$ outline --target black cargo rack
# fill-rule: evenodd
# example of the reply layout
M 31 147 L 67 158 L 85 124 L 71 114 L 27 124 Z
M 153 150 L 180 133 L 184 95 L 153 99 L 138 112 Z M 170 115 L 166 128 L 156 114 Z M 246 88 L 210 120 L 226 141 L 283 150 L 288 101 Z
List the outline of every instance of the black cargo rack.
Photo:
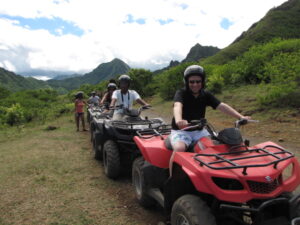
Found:
M 195 160 L 200 163 L 200 166 L 206 166 L 211 169 L 217 170 L 232 169 L 237 169 L 242 168 L 243 170 L 242 174 L 247 175 L 247 169 L 251 167 L 264 167 L 272 165 L 274 165 L 274 169 L 277 169 L 277 166 L 279 162 L 289 159 L 295 156 L 294 155 L 294 154 L 280 147 L 273 145 L 267 145 L 262 148 L 250 149 L 247 148 L 247 146 L 238 146 L 246 148 L 246 150 L 229 152 L 216 154 L 196 154 L 194 157 Z M 274 158 L 274 160 L 268 163 L 263 164 L 243 165 L 238 164 L 238 161 L 246 159 L 256 158 L 263 157 L 267 157 L 265 156 L 270 156 Z M 252 153 L 250 152 L 254 152 L 261 153 L 258 155 L 247 156 L 241 157 L 237 157 L 229 159 L 224 158 L 223 156 L 237 156 L 238 154 L 247 153 Z M 213 157 L 217 160 L 216 161 L 208 162 L 202 161 L 204 160 L 200 158 L 203 157 Z M 227 163 L 228 165 L 229 166 L 216 167 L 218 166 L 212 166 L 220 163 Z M 274 152 L 270 152 L 265 148 L 274 148 L 278 150 L 279 151 Z M 281 154 L 287 154 L 287 156 L 280 157 Z
M 137 135 L 141 138 L 145 139 L 149 139 L 155 136 L 160 136 L 163 141 L 164 137 L 161 135 L 167 135 L 171 133 L 171 125 L 167 124 L 164 124 L 156 128 L 145 129 L 143 130 L 137 131 Z
M 134 130 L 151 129 L 158 128 L 156 127 L 162 126 L 162 121 L 158 119 L 154 119 L 148 120 L 137 119 L 137 120 L 128 121 L 124 121 L 114 120 L 109 121 L 110 125 L 116 128 L 129 130 L 127 129 Z M 144 126 L 148 126 L 146 127 L 140 128 L 138 127 L 139 125 Z M 156 125 L 154 128 L 153 125 Z

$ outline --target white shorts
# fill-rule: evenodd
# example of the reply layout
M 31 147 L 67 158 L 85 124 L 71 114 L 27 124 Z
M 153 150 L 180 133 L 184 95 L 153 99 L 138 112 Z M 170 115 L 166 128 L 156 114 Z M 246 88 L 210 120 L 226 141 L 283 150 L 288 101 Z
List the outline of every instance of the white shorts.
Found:
M 210 134 L 206 129 L 202 129 L 202 130 L 189 131 L 177 130 L 172 130 L 171 132 L 170 141 L 173 146 L 176 142 L 180 141 L 185 143 L 187 147 L 194 142 L 198 141 L 200 138 L 211 135 Z

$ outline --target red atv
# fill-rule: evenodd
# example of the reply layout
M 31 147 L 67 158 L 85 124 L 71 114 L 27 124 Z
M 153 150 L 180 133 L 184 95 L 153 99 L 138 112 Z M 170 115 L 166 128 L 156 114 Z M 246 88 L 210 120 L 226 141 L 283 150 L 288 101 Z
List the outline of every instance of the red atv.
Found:
M 249 140 L 243 140 L 239 127 L 250 121 L 244 120 L 237 121 L 234 128 L 227 128 L 217 133 L 214 128 L 204 119 L 200 121 L 193 121 L 191 125 L 184 129 L 207 129 L 211 137 L 204 137 L 189 147 L 188 152 L 179 152 L 175 154 L 172 175 L 169 179 L 169 160 L 172 153 L 169 140 L 170 128 L 150 129 L 138 132 L 138 136 L 133 137 L 135 142 L 143 155 L 134 161 L 132 172 L 132 179 L 138 201 L 143 207 L 149 207 L 157 203 L 162 206 L 166 213 L 170 218 L 172 225 L 259 225 L 289 225 L 299 220 L 295 218 L 300 217 L 300 194 L 294 196 L 292 193 L 300 183 L 300 167 L 295 155 L 275 143 L 269 141 L 249 147 Z

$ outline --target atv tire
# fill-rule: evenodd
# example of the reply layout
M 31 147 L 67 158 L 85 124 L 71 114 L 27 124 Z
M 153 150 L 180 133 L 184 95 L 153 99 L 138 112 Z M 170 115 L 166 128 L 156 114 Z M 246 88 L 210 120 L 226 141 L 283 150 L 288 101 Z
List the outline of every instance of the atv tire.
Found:
M 102 146 L 100 142 L 99 137 L 100 133 L 94 132 L 93 135 L 93 144 L 94 158 L 97 160 L 102 160 L 103 157 Z
M 104 143 L 103 150 L 103 157 L 104 171 L 106 176 L 112 179 L 114 179 L 118 177 L 120 173 L 120 167 L 121 169 L 120 160 L 120 156 L 119 149 L 117 143 L 112 140 L 108 140 Z
M 216 225 L 215 217 L 214 216 L 205 202 L 199 197 L 195 195 L 185 195 L 176 200 L 172 208 L 171 217 L 171 224 L 174 225 Z
M 90 132 L 90 140 L 93 144 L 93 138 L 94 138 L 93 134 L 95 130 L 94 124 L 92 123 L 90 123 L 90 130 L 89 128 Z
M 145 208 L 148 208 L 154 205 L 155 204 L 155 200 L 150 197 L 146 192 L 146 187 L 144 178 L 144 174 L 142 168 L 144 161 L 145 160 L 141 157 L 139 157 L 135 159 L 132 167 L 132 182 L 133 184 L 136 197 L 140 205 Z

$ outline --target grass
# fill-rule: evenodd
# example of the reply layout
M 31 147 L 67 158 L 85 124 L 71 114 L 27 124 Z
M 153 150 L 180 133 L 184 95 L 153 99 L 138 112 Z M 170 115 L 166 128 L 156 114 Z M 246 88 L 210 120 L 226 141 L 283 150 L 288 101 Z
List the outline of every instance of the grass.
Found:
M 93 159 L 89 137 L 89 132 L 75 132 L 75 125 L 70 115 L 53 121 L 49 125 L 60 127 L 52 131 L 45 131 L 48 124 L 31 127 L 26 127 L 14 138 L 15 128 L 9 129 L 5 133 L 1 132 L 0 153 L 0 193 L 1 197 L 0 206 L 0 225 L 26 225 L 45 224 L 54 225 L 123 224 L 156 224 L 161 217 L 153 214 L 158 212 L 147 211 L 138 206 L 132 191 L 130 180 L 118 182 L 107 179 L 102 170 L 102 165 Z

